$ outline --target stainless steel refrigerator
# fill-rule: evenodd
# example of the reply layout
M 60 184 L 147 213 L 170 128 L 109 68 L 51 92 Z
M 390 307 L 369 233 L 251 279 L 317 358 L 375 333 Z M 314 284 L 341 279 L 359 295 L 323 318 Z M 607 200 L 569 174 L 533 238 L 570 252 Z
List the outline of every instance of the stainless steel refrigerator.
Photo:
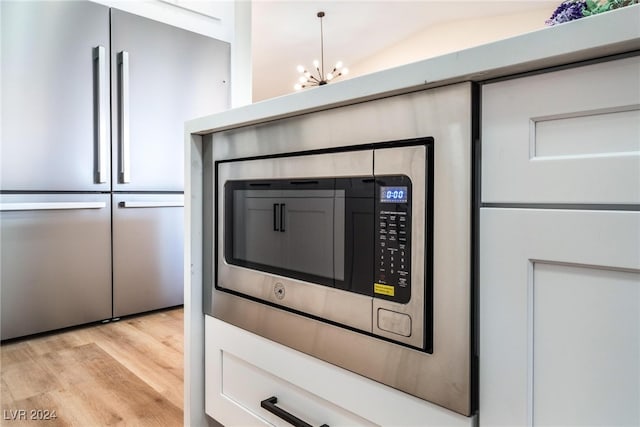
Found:
M 229 44 L 91 2 L 1 2 L 2 134 L 0 158 L 0 263 L 1 339 L 5 339 L 182 304 L 183 292 L 183 121 L 228 107 Z

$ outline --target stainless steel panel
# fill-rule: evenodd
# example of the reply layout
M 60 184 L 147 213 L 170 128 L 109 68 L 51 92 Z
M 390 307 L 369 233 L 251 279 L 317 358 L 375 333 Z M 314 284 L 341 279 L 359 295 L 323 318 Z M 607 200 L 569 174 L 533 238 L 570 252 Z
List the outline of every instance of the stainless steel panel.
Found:
M 2 206 L 19 206 L 20 210 L 0 211 L 0 249 L 1 323 L 1 339 L 6 339 L 111 318 L 111 253 L 110 196 L 102 194 L 90 195 L 0 195 Z
M 376 176 L 383 175 L 404 174 L 410 178 L 412 183 L 411 242 L 411 300 L 406 304 L 401 304 L 377 298 L 373 299 L 373 316 L 377 316 L 380 309 L 407 314 L 411 319 L 411 331 L 401 341 L 420 348 L 424 348 L 425 342 L 425 305 L 428 301 L 425 292 L 427 278 L 425 268 L 425 239 L 431 236 L 426 236 L 426 201 L 424 196 L 426 192 L 426 148 L 423 146 L 395 148 L 376 149 L 374 153 L 374 172 Z M 393 339 L 398 340 L 397 334 L 379 327 L 378 321 L 374 318 L 373 323 L 373 333 Z
M 129 111 L 119 120 L 112 120 L 112 133 L 117 136 L 120 128 L 129 130 L 130 148 L 129 155 L 116 154 L 119 138 L 113 138 L 113 149 L 112 174 L 116 178 L 120 166 L 119 157 L 129 158 L 130 172 L 130 183 L 114 178 L 114 191 L 182 191 L 184 179 L 184 121 L 228 108 L 229 78 L 229 44 L 117 10 L 111 9 L 112 30 L 111 71 L 113 78 L 119 74 L 117 56 L 125 50 L 128 54 L 128 91 Z M 119 84 L 114 80 L 112 86 L 112 117 L 119 117 Z M 129 126 L 120 123 L 128 117 Z
M 108 92 L 108 81 L 104 80 L 100 86 L 100 69 L 94 59 L 94 50 L 98 45 L 109 49 L 109 9 L 96 3 L 63 1 L 59 2 L 1 1 L 1 30 L 2 152 L 0 158 L 0 184 L 2 190 L 57 191 L 107 191 L 110 187 L 108 169 L 98 179 L 96 172 L 102 158 L 99 154 L 99 122 L 109 123 L 109 110 L 102 112 L 97 98 L 100 91 Z M 103 128 L 108 139 L 110 130 Z M 106 147 L 105 159 L 110 156 Z M 105 58 L 107 68 L 109 59 Z
M 120 316 L 183 304 L 183 270 L 184 210 L 182 206 L 184 202 L 182 194 L 114 194 L 112 202 L 113 218 L 113 304 L 114 316 Z
M 207 170 L 215 161 L 251 156 L 275 154 L 430 136 L 434 137 L 434 254 L 433 289 L 434 306 L 433 355 L 271 307 L 216 290 L 212 292 L 212 315 L 227 322 L 421 398 L 466 415 L 471 415 L 471 228 L 472 196 L 471 157 L 472 147 L 471 84 L 464 83 L 406 94 L 212 134 L 202 139 L 206 145 L 203 176 L 213 178 Z M 203 181 L 205 212 L 212 212 L 214 183 Z M 245 177 L 252 173 L 251 169 L 239 168 L 228 173 Z M 210 269 L 214 259 L 205 259 L 204 272 Z M 204 230 L 211 232 L 216 228 L 205 223 Z M 225 266 L 218 264 L 219 275 Z M 214 235 L 208 234 L 204 239 L 212 239 Z M 223 243 L 220 235 L 218 245 Z

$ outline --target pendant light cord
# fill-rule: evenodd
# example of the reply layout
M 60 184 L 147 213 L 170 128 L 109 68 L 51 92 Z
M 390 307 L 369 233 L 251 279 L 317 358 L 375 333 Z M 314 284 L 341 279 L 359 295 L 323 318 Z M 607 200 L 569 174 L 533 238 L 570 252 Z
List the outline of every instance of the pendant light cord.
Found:
M 325 15 L 325 13 L 321 11 L 317 15 L 320 19 L 321 41 L 321 74 L 320 76 L 322 81 L 326 80 L 325 79 L 324 68 L 324 59 L 323 38 L 323 18 Z

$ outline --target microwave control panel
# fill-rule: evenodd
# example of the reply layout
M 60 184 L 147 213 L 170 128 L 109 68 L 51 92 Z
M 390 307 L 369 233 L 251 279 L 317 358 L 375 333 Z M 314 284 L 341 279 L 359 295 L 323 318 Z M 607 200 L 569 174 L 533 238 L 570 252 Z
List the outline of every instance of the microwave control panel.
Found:
M 409 178 L 405 176 L 391 176 L 387 177 L 376 177 L 375 229 L 376 237 L 376 244 L 374 265 L 375 269 L 373 292 L 374 297 L 389 300 L 400 303 L 407 303 L 411 296 L 411 183 Z

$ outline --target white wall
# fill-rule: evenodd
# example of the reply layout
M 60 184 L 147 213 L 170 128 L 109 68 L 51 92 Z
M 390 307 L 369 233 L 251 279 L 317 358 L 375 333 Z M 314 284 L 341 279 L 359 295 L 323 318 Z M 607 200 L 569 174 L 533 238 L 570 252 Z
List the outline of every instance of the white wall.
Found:
M 227 42 L 232 42 L 234 34 L 234 0 L 205 2 L 177 0 L 92 0 L 92 1 L 141 16 L 182 28 Z
M 252 4 L 250 0 L 235 0 L 234 21 L 234 35 L 231 48 L 231 106 L 233 108 L 252 103 L 252 90 L 253 86 L 252 71 L 252 44 L 251 40 L 252 34 Z
M 350 77 L 369 73 L 425 59 L 514 36 L 543 28 L 545 20 L 550 17 L 554 9 L 547 6 L 517 14 L 478 18 L 456 21 L 452 21 L 432 26 L 400 42 L 382 50 L 364 60 L 350 66 Z

